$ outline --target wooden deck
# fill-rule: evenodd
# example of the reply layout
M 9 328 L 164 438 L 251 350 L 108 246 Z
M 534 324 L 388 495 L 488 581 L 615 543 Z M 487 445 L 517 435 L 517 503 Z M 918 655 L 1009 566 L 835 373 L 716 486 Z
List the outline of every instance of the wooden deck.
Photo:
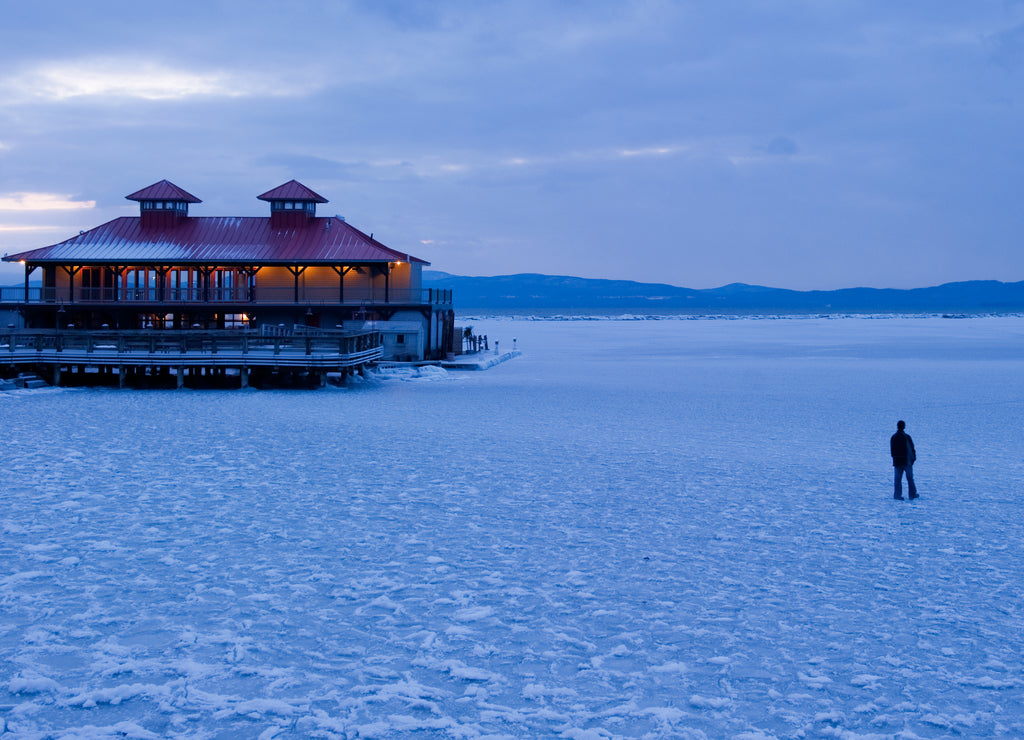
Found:
M 175 368 L 180 386 L 186 373 L 238 370 L 245 386 L 249 370 L 264 368 L 273 370 L 292 369 L 315 373 L 358 371 L 382 358 L 383 347 L 380 332 L 318 331 L 266 337 L 246 330 L 188 331 L 160 330 L 121 331 L 55 330 L 11 330 L 0 333 L 0 367 L 12 370 L 31 369 L 53 372 L 54 384 L 60 384 L 62 368 L 80 372 L 86 369 L 117 370 L 124 386 L 125 375 L 140 368 Z

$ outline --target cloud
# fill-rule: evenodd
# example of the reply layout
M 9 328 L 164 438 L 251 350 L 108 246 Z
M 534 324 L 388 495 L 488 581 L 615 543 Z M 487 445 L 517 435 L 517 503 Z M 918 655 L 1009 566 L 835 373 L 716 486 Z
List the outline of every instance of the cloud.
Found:
M 463 2 L 222 0 L 180 4 L 170 24 L 164 8 L 112 0 L 100 11 L 88 4 L 36 0 L 20 4 L 0 30 L 0 198 L 21 210 L 0 211 L 0 221 L 40 225 L 65 221 L 69 232 L 126 212 L 121 196 L 165 176 L 204 196 L 206 214 L 260 208 L 252 195 L 295 176 L 380 234 L 408 240 L 435 239 L 429 251 L 455 274 L 521 271 L 532 261 L 603 277 L 632 268 L 631 278 L 644 278 L 644 264 L 623 268 L 635 240 L 648 245 L 666 280 L 710 286 L 740 280 L 793 287 L 825 287 L 823 281 L 876 283 L 878 270 L 856 258 L 864 244 L 894 244 L 919 264 L 949 264 L 952 280 L 978 251 L 1007 256 L 1000 277 L 1020 277 L 1024 256 L 1012 247 L 1022 221 L 1007 183 L 1023 174 L 1016 141 L 1024 118 L 1020 78 L 1024 65 L 1024 5 L 1015 0 L 905 4 L 760 0 L 718 4 L 687 0 Z M 96 198 L 96 210 L 25 210 L 24 193 L 54 190 L 67 202 Z M 22 250 L 49 235 L 0 232 L 0 245 Z M 903 269 L 901 280 L 918 283 L 914 269 Z
M 633 149 L 623 149 L 619 151 L 619 155 L 623 157 L 661 157 L 674 155 L 683 151 L 683 147 L 669 146 L 655 146 Z
M 304 85 L 263 74 L 243 74 L 221 69 L 198 72 L 142 59 L 105 57 L 58 61 L 41 64 L 0 81 L 0 88 L 13 92 L 15 99 L 58 102 L 79 98 L 141 99 L 150 101 L 173 100 L 200 97 L 238 98 L 252 96 L 277 96 L 302 94 L 312 89 L 311 82 Z
M 0 210 L 19 211 L 47 211 L 93 209 L 96 205 L 96 201 L 74 201 L 71 196 L 48 193 L 29 192 L 31 193 L 10 193 L 0 197 Z
M 266 167 L 278 169 L 290 177 L 301 178 L 325 179 L 357 182 L 362 175 L 361 170 L 366 166 L 360 163 L 336 161 L 326 157 L 302 154 L 282 153 L 271 153 L 254 159 L 253 164 L 259 167 Z
M 783 136 L 779 136 L 772 139 L 764 145 L 757 148 L 767 154 L 784 156 L 797 154 L 799 150 L 797 143 L 791 138 Z
M 993 59 L 997 65 L 1008 71 L 1016 71 L 1024 67 L 1024 22 L 1011 28 L 1005 29 L 992 34 L 987 40 Z
M 728 163 L 733 165 L 769 161 L 769 157 L 784 157 L 805 162 L 814 161 L 812 157 L 802 156 L 796 143 L 790 138 L 778 137 L 761 146 L 752 145 L 737 137 L 723 138 L 709 137 L 680 142 L 654 144 L 643 146 L 589 148 L 544 154 L 512 154 L 498 155 L 488 152 L 472 152 L 411 156 L 402 161 L 402 165 L 424 178 L 504 172 L 525 172 L 529 170 L 548 174 L 580 167 L 608 165 L 614 167 L 644 160 L 658 161 L 676 158 Z M 398 162 L 382 161 L 366 162 L 369 167 L 386 168 L 395 166 Z
M 481 154 L 464 154 L 460 157 L 444 156 L 423 157 L 417 160 L 411 160 L 413 168 L 422 177 L 470 174 L 479 172 L 508 170 L 521 171 L 530 168 L 541 170 L 557 170 L 565 167 L 589 163 L 614 163 L 622 160 L 678 156 L 694 151 L 694 146 L 673 144 L 637 147 L 603 148 L 577 150 L 541 155 L 511 155 L 497 156 L 485 152 Z
M 64 229 L 62 227 L 44 226 L 15 225 L 0 224 L 0 233 L 29 232 L 36 232 L 59 231 Z

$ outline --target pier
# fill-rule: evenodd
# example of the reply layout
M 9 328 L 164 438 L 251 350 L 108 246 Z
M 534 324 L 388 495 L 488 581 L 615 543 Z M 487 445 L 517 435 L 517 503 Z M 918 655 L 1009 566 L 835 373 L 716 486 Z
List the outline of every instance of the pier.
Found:
M 301 378 L 302 384 L 325 385 L 329 373 L 336 374 L 342 383 L 351 374 L 364 372 L 367 365 L 382 359 L 383 343 L 380 332 L 321 331 L 282 332 L 272 335 L 236 329 L 199 331 L 153 330 L 35 330 L 0 331 L 0 368 L 5 374 L 33 371 L 56 385 L 98 385 L 176 387 L 233 383 L 236 376 L 239 387 L 247 387 L 253 374 L 260 383 L 276 378 Z

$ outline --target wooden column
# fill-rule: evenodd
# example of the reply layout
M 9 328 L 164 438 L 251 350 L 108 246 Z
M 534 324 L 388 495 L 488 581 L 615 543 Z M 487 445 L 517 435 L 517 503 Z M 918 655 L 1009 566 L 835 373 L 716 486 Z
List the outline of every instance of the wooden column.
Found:
M 247 266 L 240 268 L 240 272 L 246 276 L 246 300 L 249 302 L 254 302 L 256 298 L 255 291 L 255 275 L 263 268 L 260 266 Z
M 156 295 L 156 300 L 161 303 L 164 303 L 166 298 L 166 286 L 167 276 L 171 268 L 167 267 L 157 267 L 155 270 L 158 281 Z
M 347 273 L 353 269 L 351 266 L 332 266 L 332 268 L 339 276 L 339 303 L 344 304 L 344 278 Z
M 285 266 L 294 276 L 294 302 L 299 304 L 299 277 L 304 273 L 308 266 Z
M 25 262 L 24 298 L 24 302 L 28 303 L 30 299 L 30 290 L 29 285 L 31 273 L 36 269 L 36 267 Z
M 78 272 L 82 269 L 81 266 L 76 267 L 72 265 L 68 266 L 62 265 L 61 268 L 68 274 L 69 280 L 69 285 L 68 302 L 74 304 L 74 279 Z M 28 299 L 28 273 L 26 273 L 26 302 Z
M 112 296 L 113 301 L 116 302 L 120 301 L 121 297 L 121 288 L 119 288 L 119 283 L 123 283 L 123 274 L 126 268 L 125 266 L 118 266 L 117 265 L 109 267 L 113 277 Z
M 210 276 L 216 268 L 214 267 L 198 267 L 197 270 L 200 276 L 200 295 L 203 303 L 210 303 Z

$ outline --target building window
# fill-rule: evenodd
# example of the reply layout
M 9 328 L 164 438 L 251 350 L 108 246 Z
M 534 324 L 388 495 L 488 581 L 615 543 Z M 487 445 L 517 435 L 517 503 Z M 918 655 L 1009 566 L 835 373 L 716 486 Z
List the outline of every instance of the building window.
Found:
M 311 213 L 315 211 L 315 203 L 312 201 L 271 201 L 271 207 L 272 211 L 292 210 L 297 211 L 303 211 Z
M 187 203 L 184 201 L 157 201 L 147 200 L 141 202 L 141 206 L 142 210 L 168 210 L 183 213 L 187 213 Z
M 405 344 L 405 335 L 403 334 L 397 334 L 396 337 L 396 344 L 403 345 Z

